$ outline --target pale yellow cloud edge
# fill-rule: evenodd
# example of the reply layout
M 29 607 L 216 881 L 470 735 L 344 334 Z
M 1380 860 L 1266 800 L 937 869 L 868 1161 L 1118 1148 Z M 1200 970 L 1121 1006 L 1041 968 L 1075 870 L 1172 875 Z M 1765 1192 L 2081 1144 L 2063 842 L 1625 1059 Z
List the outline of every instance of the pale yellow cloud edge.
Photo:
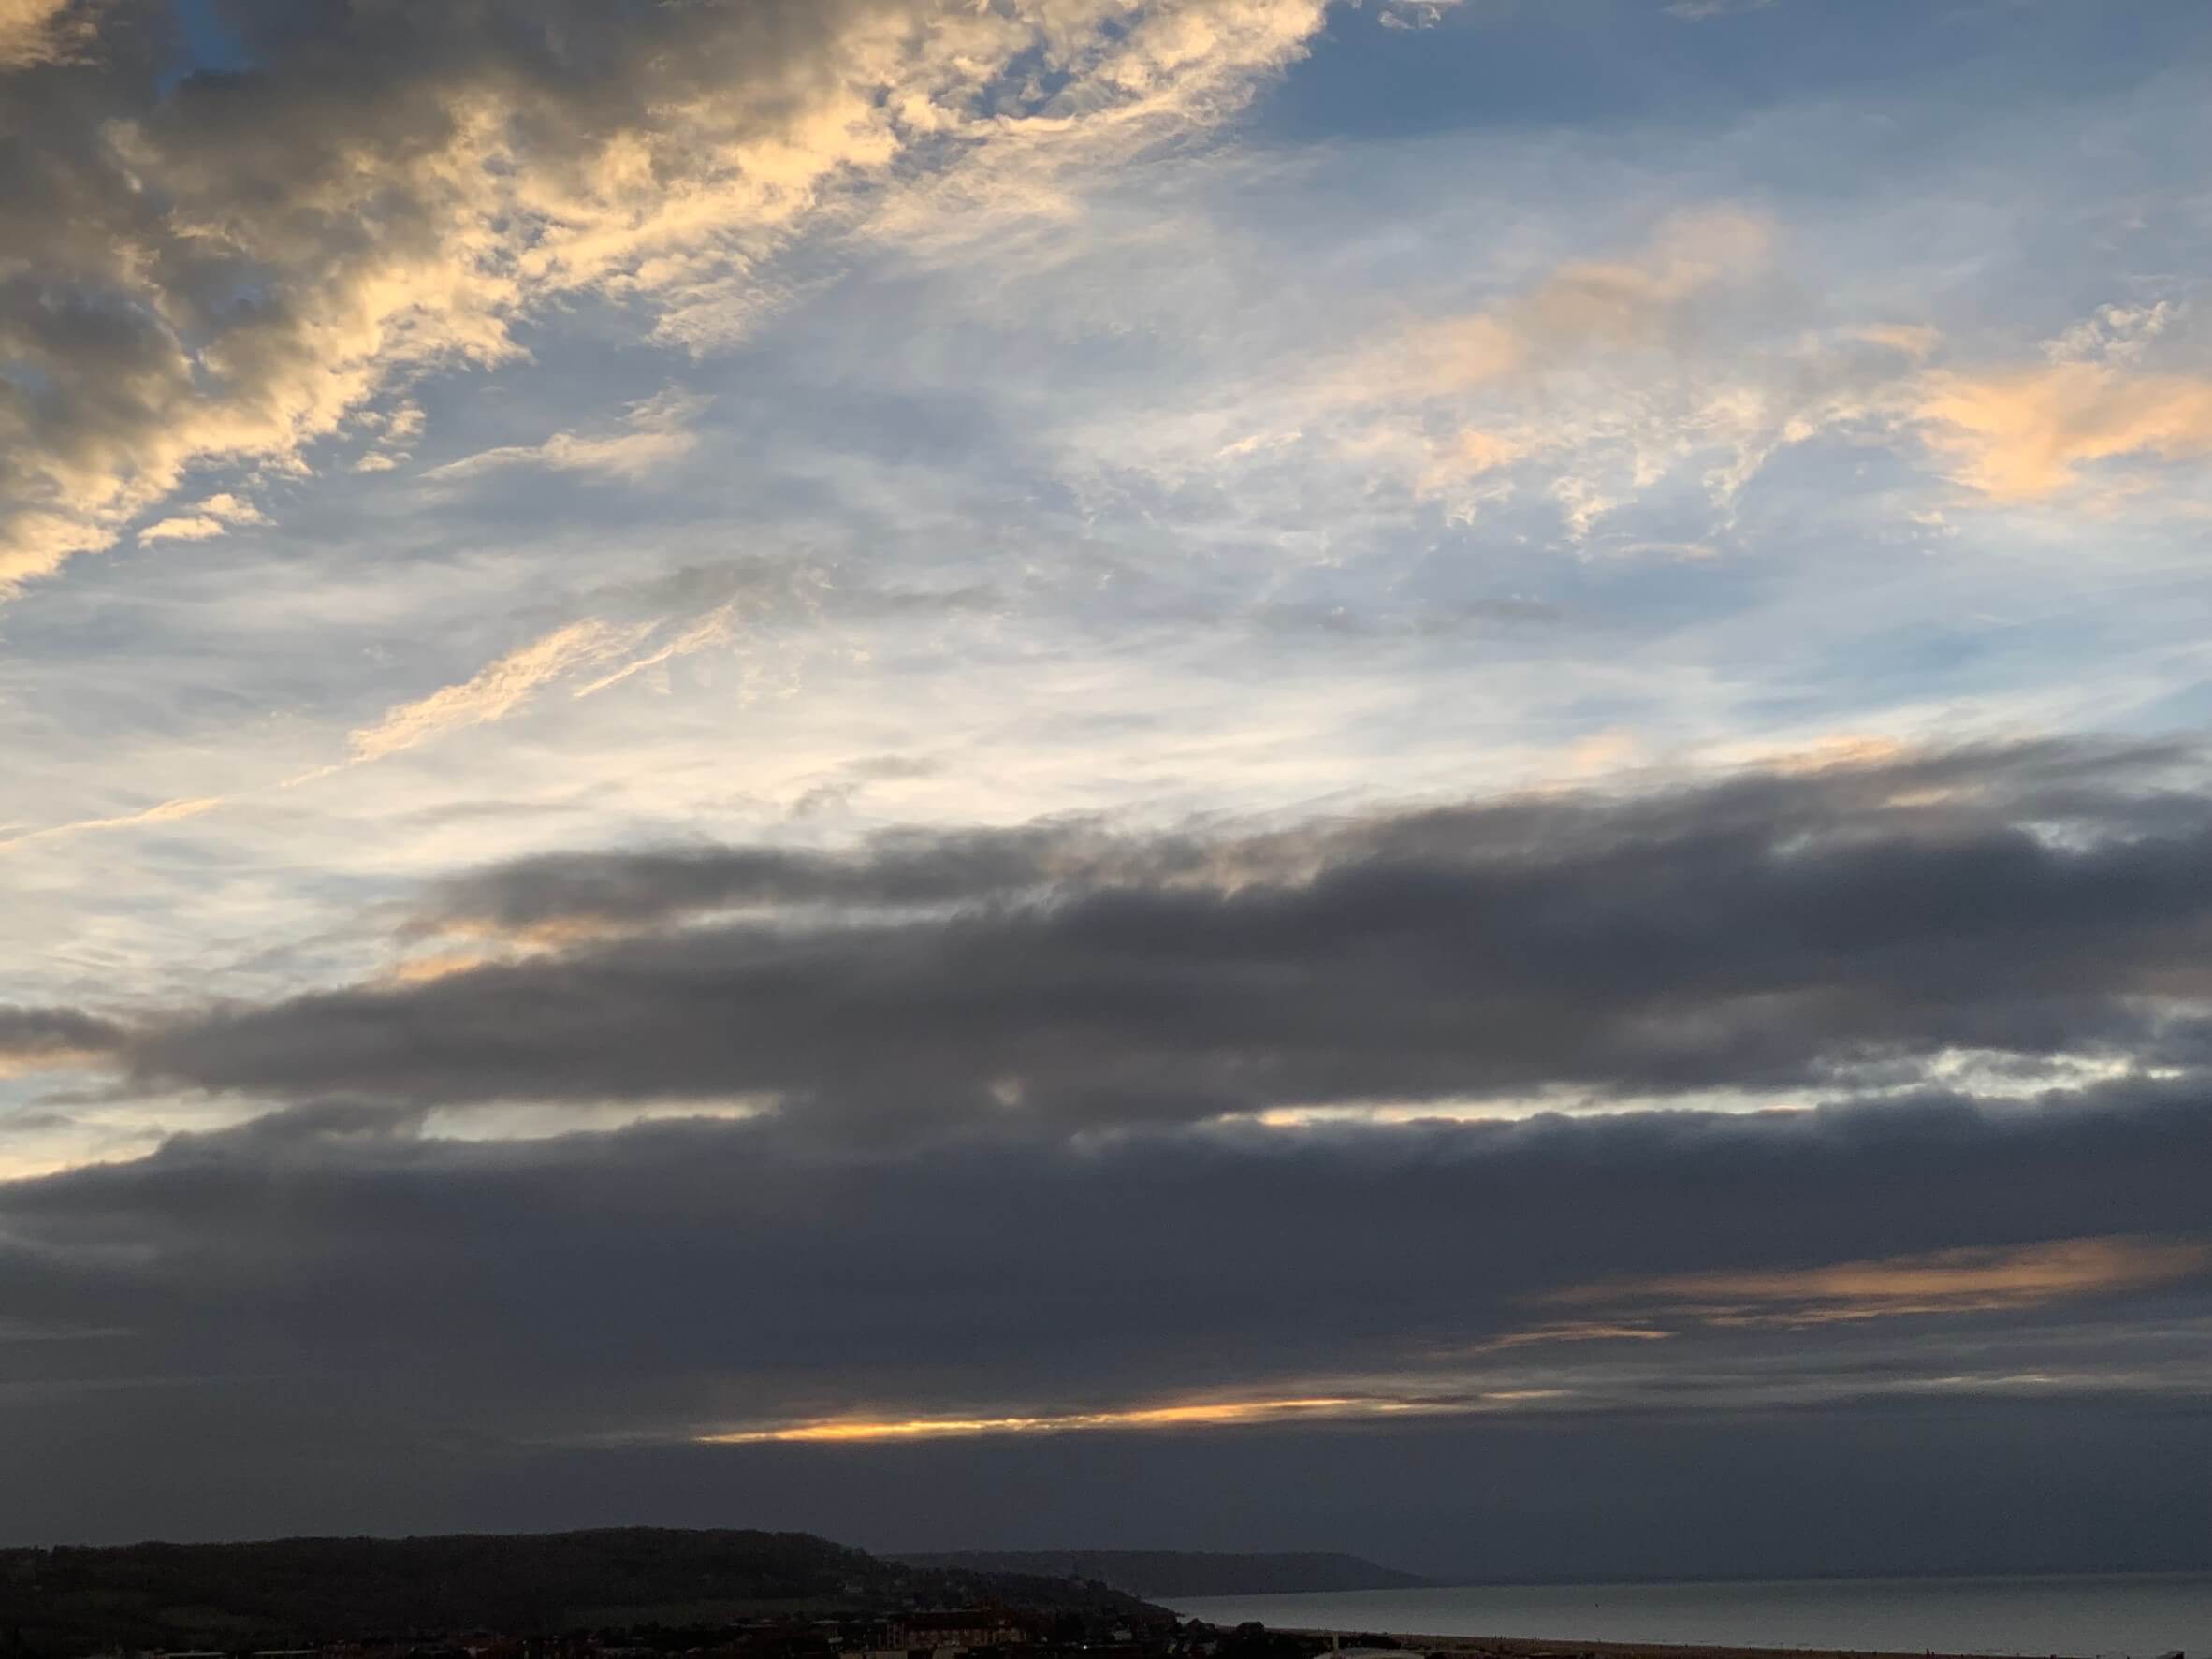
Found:
M 71 60 L 90 39 L 93 21 L 81 8 L 72 16 L 72 0 L 0 0 L 0 70 L 20 69 Z

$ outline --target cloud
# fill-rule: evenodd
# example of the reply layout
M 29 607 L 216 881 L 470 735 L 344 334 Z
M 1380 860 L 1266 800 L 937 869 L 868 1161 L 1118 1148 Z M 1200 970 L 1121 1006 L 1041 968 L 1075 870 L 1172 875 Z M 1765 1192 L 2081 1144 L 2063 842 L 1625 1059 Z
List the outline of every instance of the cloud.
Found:
M 138 810 L 88 819 L 79 819 L 0 838 L 0 851 L 81 833 L 137 828 L 195 818 L 227 805 L 230 798 L 220 796 L 175 797 Z
M 722 1430 L 698 1436 L 702 1445 L 813 1444 L 858 1444 L 925 1439 L 1099 1432 L 1122 1433 L 1261 1426 L 1292 1422 L 1341 1422 L 1424 1412 L 1424 1402 L 1396 1399 L 1323 1396 L 1302 1398 L 1205 1402 L 1037 1415 L 980 1418 L 931 1417 L 886 1420 L 847 1418 L 751 1429 Z M 1530 1395 L 1517 1391 L 1499 1394 L 1488 1402 L 1492 1408 L 1520 1403 Z M 1472 1400 L 1453 1406 L 1456 1416 L 1482 1408 Z
M 350 734 L 349 744 L 355 761 L 373 763 L 458 730 L 502 720 L 516 712 L 545 684 L 633 648 L 646 631 L 591 618 L 567 624 L 499 658 L 467 680 L 391 708 L 379 720 Z
M 510 932 L 578 941 L 573 948 L 400 986 L 364 986 L 177 1017 L 140 1032 L 127 1056 L 142 1082 L 305 1099 L 339 1089 L 427 1105 L 516 1100 L 779 1099 L 794 1120 L 837 1137 L 970 1124 L 1029 1132 L 1326 1107 L 1506 1103 L 1931 1085 L 1963 1064 L 2052 1077 L 2077 1068 L 2194 1063 L 2212 1021 L 2201 964 L 2212 923 L 2201 870 L 2212 840 L 2212 806 L 2153 787 L 2173 755 L 2048 745 L 1774 774 L 1629 799 L 1572 795 L 1424 809 L 1250 836 L 1115 836 L 1084 824 L 880 839 L 842 854 L 731 847 L 535 859 L 458 879 L 437 893 L 417 931 Z M 458 700 L 435 730 L 542 678 L 534 670 Z
M 589 618 L 564 625 L 502 656 L 467 679 L 389 708 L 378 720 L 348 734 L 349 757 L 259 788 L 230 794 L 174 798 L 139 810 L 62 822 L 0 838 L 0 851 L 83 833 L 135 828 L 195 818 L 277 790 L 289 790 L 325 779 L 350 766 L 377 762 L 470 727 L 496 722 L 521 711 L 543 686 L 635 648 L 654 632 L 654 623 L 624 625 Z M 714 642 L 700 625 L 655 654 L 655 661 Z M 585 690 L 604 689 L 626 676 L 620 669 Z
M 113 1023 L 74 1009 L 28 1007 L 0 1004 L 0 1076 L 10 1070 L 74 1065 L 113 1050 L 121 1033 Z
M 0 71 L 18 71 L 38 65 L 69 61 L 91 37 L 94 23 L 89 7 L 71 0 L 0 0 Z
M 1472 302 L 1424 292 L 1382 300 L 1383 323 L 1348 330 L 1339 316 L 1313 320 L 1319 341 L 1287 341 L 1259 367 L 1230 361 L 1182 403 L 1079 432 L 1067 465 L 1090 494 L 1218 489 L 1226 502 L 1254 502 L 1252 533 L 1272 533 L 1287 518 L 1327 520 L 1336 540 L 1347 534 L 1342 509 L 1320 504 L 1351 492 L 1373 518 L 1353 534 L 1386 544 L 1444 511 L 1447 524 L 1462 526 L 1502 514 L 1551 529 L 1555 546 L 1584 548 L 1632 506 L 1702 499 L 1697 533 L 1619 537 L 1615 551 L 1705 549 L 1731 525 L 1744 488 L 1776 452 L 1866 411 L 1899 370 L 1815 338 L 1787 290 L 1782 226 L 1763 211 L 1723 199 L 1666 213 L 1621 245 L 1541 261 Z
M 1506 1123 L 1148 1131 L 1082 1144 L 1017 1138 L 823 1149 L 772 1120 L 674 1122 L 504 1142 L 428 1137 L 419 1117 L 332 1102 L 216 1133 L 177 1137 L 153 1156 L 0 1186 L 0 1320 L 119 1332 L 95 1357 L 41 1352 L 22 1375 L 56 1384 L 80 1447 L 119 1418 L 99 1389 L 120 1376 L 182 1389 L 178 1410 L 250 1398 L 269 1440 L 232 1450 L 233 1491 L 297 1477 L 290 1413 L 312 1405 L 342 1490 L 356 1478 L 342 1448 L 369 1445 L 412 1485 L 435 1458 L 548 1460 L 593 1443 L 818 1447 L 1117 1436 L 1419 1432 L 1446 1421 L 1718 1419 L 1737 1428 L 1820 1403 L 1824 1420 L 1929 1393 L 2001 1398 L 2032 1373 L 2086 1424 L 2107 1420 L 2111 1395 L 2199 1401 L 2207 1383 L 2200 1179 L 2212 1127 L 2203 1088 L 2135 1086 L 2006 1107 L 1929 1096 L 1879 1106 L 1730 1115 L 1685 1112 Z M 1559 1328 L 1560 1292 L 1622 1281 L 1626 1267 L 1666 1302 L 1739 1300 L 1762 1312 L 1892 1291 L 1914 1317 L 1775 1326 L 1685 1318 L 1669 1341 Z M 120 1445 L 114 1461 L 76 1453 L 80 1477 L 101 1489 L 148 1477 Z
M 1796 1327 L 1834 1321 L 2033 1308 L 2056 1302 L 2112 1296 L 2196 1278 L 2212 1269 L 2212 1244 L 2119 1237 L 2058 1241 L 2011 1248 L 1977 1248 L 1810 1267 L 1713 1273 L 1617 1282 L 1558 1292 L 1547 1299 L 1555 1303 L 1669 1315 L 1718 1325 L 1776 1324 Z
M 2180 374 L 2132 373 L 2106 363 L 2063 361 L 2031 368 L 1932 376 L 1921 389 L 1915 412 L 1932 446 L 1957 462 L 1958 481 L 1997 502 L 2026 502 L 2045 500 L 2075 483 L 2086 467 L 2124 458 L 2177 462 L 2212 453 L 2212 381 Z
M 1716 206 L 1670 216 L 1639 246 L 1620 258 L 1565 261 L 1521 293 L 1474 313 L 1414 323 L 1396 338 L 1368 349 L 1343 381 L 1341 395 L 1353 400 L 1437 398 L 1463 392 L 1504 379 L 1564 366 L 1586 354 L 1652 346 L 1684 340 L 1695 325 L 1695 302 L 1714 290 L 1748 282 L 1766 272 L 1772 256 L 1775 231 L 1766 219 L 1732 206 Z
M 221 536 L 230 526 L 266 524 L 267 518 L 257 508 L 226 492 L 209 497 L 188 515 L 167 517 L 138 531 L 137 539 L 142 546 L 164 540 L 202 541 Z
M 644 654 L 576 689 L 573 695 L 582 698 L 600 694 L 637 676 L 682 657 L 732 642 L 739 633 L 739 611 L 735 602 L 719 607 L 673 633 L 667 640 Z
M 626 415 L 627 433 L 584 438 L 564 430 L 538 445 L 497 447 L 433 469 L 425 475 L 432 480 L 463 478 L 500 469 L 518 467 L 603 474 L 633 482 L 681 458 L 693 448 L 697 436 L 687 425 L 706 404 L 708 400 L 668 391 L 633 405 Z
M 756 560 L 682 569 L 656 582 L 609 585 L 587 596 L 627 618 L 582 618 L 510 650 L 467 678 L 388 707 L 379 719 L 348 734 L 349 757 L 226 794 L 177 797 L 140 809 L 72 820 L 0 837 L 0 851 L 83 833 L 135 828 L 195 817 L 242 802 L 301 787 L 461 731 L 508 719 L 527 708 L 544 687 L 590 673 L 570 694 L 576 700 L 603 694 L 673 661 L 735 643 L 771 623 L 813 623 L 839 606 L 858 616 L 964 608 L 973 596 L 917 594 L 858 582 L 840 587 L 822 567 L 804 562 Z M 201 503 L 226 523 L 259 523 L 257 510 L 227 495 Z
M 2109 304 L 2072 325 L 2045 344 L 2045 356 L 2054 363 L 2098 361 L 2124 364 L 2139 360 L 2147 354 L 2151 342 L 2181 320 L 2186 308 L 2167 299 L 2144 305 L 2125 306 Z
M 1299 52 L 1321 19 L 1317 0 L 1091 0 L 992 7 L 864 0 L 657 7 L 610 14 L 592 5 L 400 6 L 368 16 L 338 3 L 240 6 L 229 15 L 248 73 L 191 76 L 166 97 L 143 63 L 159 36 L 119 19 L 97 43 L 104 72 L 18 132 L 22 188 L 0 213 L 0 243 L 37 253 L 0 278 L 0 451 L 9 514 L 0 524 L 0 582 L 20 582 L 103 546 L 203 465 L 304 468 L 310 449 L 402 377 L 431 367 L 516 359 L 516 324 L 558 300 L 585 298 L 641 310 L 674 342 L 726 337 L 714 314 L 746 304 L 765 262 L 823 212 L 896 182 L 912 233 L 928 219 L 919 181 L 955 168 L 977 198 L 1033 204 L 1039 167 L 1072 161 L 1096 132 L 1124 149 L 1219 116 L 1250 82 Z M 632 473 L 674 451 L 673 432 L 595 439 L 568 434 L 486 465 L 528 461 Z M 65 12 L 16 0 L 0 36 L 24 84 L 55 74 Z M 1025 90 L 1031 67 L 1057 90 Z
M 164 540 L 196 541 L 211 539 L 224 534 L 226 527 L 220 520 L 205 514 L 187 517 L 171 517 L 161 519 L 138 532 L 138 540 L 143 545 Z

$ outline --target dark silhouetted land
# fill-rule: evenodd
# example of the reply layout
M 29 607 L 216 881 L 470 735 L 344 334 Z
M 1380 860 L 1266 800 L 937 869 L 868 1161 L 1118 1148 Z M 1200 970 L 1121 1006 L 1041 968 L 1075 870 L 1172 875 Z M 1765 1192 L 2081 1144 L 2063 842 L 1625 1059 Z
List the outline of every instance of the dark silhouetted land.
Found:
M 1137 1599 L 1103 1585 L 895 1563 L 806 1534 L 633 1528 L 542 1535 L 475 1535 L 393 1539 L 319 1537 L 241 1543 L 0 1550 L 0 1652 L 81 1654 L 144 1650 L 217 1649 L 231 1652 L 426 1636 L 477 1629 L 536 1637 L 581 1629 L 703 1625 L 771 1616 L 875 1616 L 908 1608 L 995 1603 L 1042 1614 L 1072 1612 L 1094 1619 L 1164 1616 Z

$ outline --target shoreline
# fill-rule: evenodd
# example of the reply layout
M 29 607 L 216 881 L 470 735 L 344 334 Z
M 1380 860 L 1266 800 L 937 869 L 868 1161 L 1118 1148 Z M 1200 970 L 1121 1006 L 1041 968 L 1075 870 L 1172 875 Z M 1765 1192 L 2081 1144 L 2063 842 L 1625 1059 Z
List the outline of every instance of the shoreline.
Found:
M 1825 1649 L 1792 1647 L 1746 1647 L 1706 1644 L 1650 1643 L 1496 1637 L 1447 1636 L 1365 1628 L 1360 1631 L 1269 1625 L 1270 1632 L 1327 1641 L 1333 1638 L 1348 1647 L 1362 1636 L 1387 1636 L 1404 1647 L 1409 1659 L 1424 1654 L 1448 1653 L 1455 1659 L 1990 1659 L 1987 1655 L 1940 1653 L 1926 1650 L 1907 1653 L 1873 1649 Z M 2045 1659 L 2076 1659 L 2071 1655 L 2051 1654 Z

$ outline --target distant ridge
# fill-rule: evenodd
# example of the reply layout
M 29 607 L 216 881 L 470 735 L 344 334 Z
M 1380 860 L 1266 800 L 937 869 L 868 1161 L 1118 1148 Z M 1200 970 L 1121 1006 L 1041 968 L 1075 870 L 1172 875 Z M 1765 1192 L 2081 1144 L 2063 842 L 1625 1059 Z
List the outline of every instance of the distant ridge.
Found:
M 519 1637 L 596 1628 L 709 1624 L 764 1616 L 873 1616 L 914 1607 L 964 1607 L 984 1600 L 1040 1612 L 1143 1619 L 1159 1611 L 1101 1584 L 896 1564 L 805 1533 L 627 1528 L 551 1534 L 377 1537 L 301 1537 L 238 1543 L 0 1549 L 0 1659 L 183 1648 L 254 1651 L 486 1629 Z
M 968 1551 L 902 1554 L 890 1557 L 918 1567 L 1093 1580 L 1133 1595 L 1171 1600 L 1174 1598 L 1421 1587 L 1432 1580 L 1342 1552 L 1268 1552 L 1255 1553 L 1132 1550 L 1064 1550 L 1019 1551 Z

